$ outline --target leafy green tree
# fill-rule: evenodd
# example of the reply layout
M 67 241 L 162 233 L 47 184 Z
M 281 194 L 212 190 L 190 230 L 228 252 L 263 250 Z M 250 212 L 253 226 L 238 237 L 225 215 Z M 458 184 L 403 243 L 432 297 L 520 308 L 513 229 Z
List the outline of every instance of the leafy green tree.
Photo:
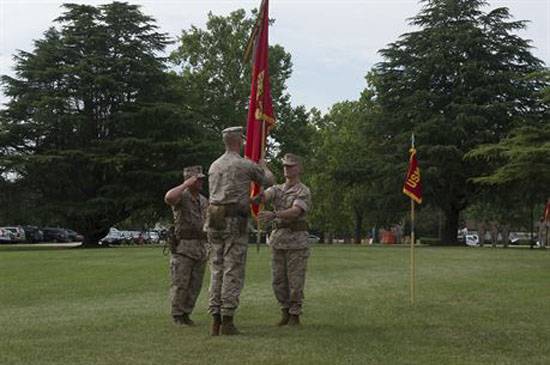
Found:
M 195 121 L 203 127 L 216 132 L 233 125 L 245 125 L 246 121 L 250 91 L 251 64 L 243 62 L 244 52 L 256 18 L 257 11 L 247 14 L 242 8 L 224 16 L 217 16 L 209 13 L 205 30 L 194 26 L 187 30 L 183 30 L 178 40 L 178 47 L 170 56 L 171 61 L 180 69 L 178 73 L 181 77 L 180 86 L 183 94 L 190 98 L 187 106 Z M 282 113 L 289 110 L 289 96 L 286 92 L 286 83 L 292 72 L 291 56 L 279 45 L 272 45 L 269 50 L 270 74 L 274 106 L 278 119 L 284 123 L 286 119 Z
M 138 6 L 114 2 L 100 6 L 64 4 L 65 11 L 56 21 L 58 27 L 47 30 L 42 39 L 35 41 L 32 52 L 20 51 L 16 57 L 15 77 L 2 76 L 5 93 L 10 99 L 3 113 L 0 147 L 3 153 L 4 172 L 11 174 L 16 184 L 26 187 L 26 192 L 36 197 L 33 211 L 44 224 L 65 224 L 85 234 L 85 245 L 95 245 L 111 226 L 127 218 L 137 210 L 161 204 L 163 194 L 181 166 L 206 160 L 208 153 L 200 144 L 202 133 L 194 124 L 187 122 L 189 115 L 180 106 L 183 97 L 174 86 L 173 78 L 165 71 L 165 59 L 159 56 L 169 41 L 165 34 L 159 33 L 153 19 L 143 14 Z
M 535 217 L 535 207 L 545 201 L 550 195 L 550 140 L 550 122 L 544 120 L 541 125 L 518 128 L 511 133 L 508 137 L 495 144 L 482 145 L 471 151 L 466 155 L 467 159 L 482 161 L 488 167 L 486 173 L 473 179 L 474 182 L 482 186 L 484 190 L 489 191 L 492 198 L 492 202 L 503 209 L 501 209 L 501 219 L 511 224 L 521 221 L 525 222 L 525 216 L 519 217 L 513 212 L 519 212 L 521 207 L 529 206 L 529 218 L 530 224 L 523 224 L 534 231 L 533 223 L 539 217 Z
M 405 34 L 380 52 L 384 60 L 375 66 L 367 77 L 381 111 L 374 123 L 374 132 L 378 139 L 376 150 L 392 165 L 387 167 L 387 174 L 401 175 L 404 167 L 397 162 L 409 148 L 411 132 L 415 132 L 426 201 L 439 207 L 445 213 L 444 243 L 456 243 L 459 214 L 474 199 L 478 189 L 470 179 L 483 173 L 486 166 L 478 161 L 464 159 L 465 154 L 481 144 L 499 142 L 512 128 L 537 122 L 546 108 L 536 93 L 548 83 L 542 77 L 528 77 L 542 70 L 542 62 L 531 54 L 529 42 L 516 33 L 525 28 L 526 21 L 513 21 L 507 8 L 498 8 L 486 13 L 481 9 L 489 3 L 479 0 L 422 0 L 423 7 L 419 14 L 411 19 L 411 25 L 419 29 Z M 401 191 L 397 183 L 393 191 Z
M 371 149 L 372 136 L 366 131 L 370 127 L 373 105 L 366 96 L 359 100 L 336 103 L 326 115 L 315 124 L 318 130 L 314 140 L 314 153 L 313 164 L 315 177 L 312 181 L 316 197 L 315 210 L 313 216 L 315 222 L 328 232 L 337 232 L 339 228 L 353 233 L 354 241 L 359 244 L 365 232 L 365 226 L 382 226 L 390 223 L 398 215 L 402 215 L 403 211 L 393 204 L 392 200 L 387 198 L 387 191 L 381 178 L 380 167 L 384 165 L 384 161 L 375 159 Z
M 251 63 L 243 63 L 245 48 L 257 15 L 255 10 L 248 14 L 242 8 L 224 16 L 217 16 L 209 13 L 205 30 L 194 26 L 182 32 L 178 40 L 178 48 L 172 52 L 170 59 L 178 69 L 179 82 L 178 87 L 189 100 L 185 107 L 195 122 L 213 135 L 211 142 L 214 146 L 222 147 L 219 141 L 219 131 L 229 126 L 246 124 L 250 91 Z M 312 151 L 311 143 L 315 132 L 310 113 L 302 106 L 293 107 L 290 103 L 290 97 L 286 89 L 286 83 L 292 72 L 291 56 L 280 44 L 270 45 L 269 53 L 270 73 L 273 100 L 277 123 L 269 135 L 267 160 L 271 160 L 273 170 L 280 180 L 282 179 L 282 167 L 279 161 L 284 153 L 291 152 L 303 156 L 307 167 Z
M 536 199 L 544 200 L 546 196 L 550 195 L 550 143 L 550 122 L 545 122 L 545 125 L 538 127 L 530 126 L 516 129 L 506 138 L 496 144 L 482 145 L 473 150 L 466 156 L 470 159 L 482 159 L 489 168 L 488 173 L 474 178 L 474 182 L 486 185 L 501 186 L 515 185 L 533 193 Z

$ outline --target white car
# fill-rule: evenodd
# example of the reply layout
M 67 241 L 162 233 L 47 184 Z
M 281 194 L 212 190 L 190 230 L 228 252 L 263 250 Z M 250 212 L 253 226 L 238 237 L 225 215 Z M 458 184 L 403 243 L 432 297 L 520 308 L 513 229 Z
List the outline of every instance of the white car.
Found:
M 151 243 L 159 243 L 160 239 L 160 236 L 158 232 L 156 231 L 148 231 L 146 234 L 146 240 L 150 242 Z
M 4 227 L 1 227 L 0 230 L 0 243 L 10 243 L 14 242 L 14 234 L 9 230 Z
M 471 246 L 471 247 L 480 245 L 479 244 L 479 238 L 477 234 L 468 234 L 467 233 L 465 242 L 467 246 Z
M 308 243 L 312 244 L 316 244 L 319 243 L 320 239 L 320 237 L 310 234 L 308 237 Z
M 20 226 L 15 226 L 11 227 L 3 227 L 4 230 L 7 230 L 13 234 L 13 238 L 12 241 L 15 242 L 24 242 L 26 238 L 24 229 Z

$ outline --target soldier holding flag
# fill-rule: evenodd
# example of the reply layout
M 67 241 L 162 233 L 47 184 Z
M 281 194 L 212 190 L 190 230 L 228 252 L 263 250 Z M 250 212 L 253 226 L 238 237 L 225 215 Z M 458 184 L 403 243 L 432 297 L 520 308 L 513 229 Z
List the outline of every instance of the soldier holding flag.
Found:
M 264 202 L 271 202 L 273 207 L 274 211 L 263 210 L 259 214 L 259 218 L 262 223 L 273 222 L 273 228 L 269 242 L 272 249 L 272 285 L 275 296 L 281 306 L 282 317 L 278 324 L 280 326 L 288 325 L 295 326 L 300 324 L 300 317 L 302 310 L 303 295 L 307 262 L 310 253 L 308 241 L 308 225 L 306 221 L 306 216 L 312 206 L 310 189 L 300 181 L 300 175 L 302 171 L 302 164 L 299 157 L 288 152 L 282 160 L 284 168 L 285 183 L 268 188 L 261 197 Z
M 211 274 L 211 281 L 209 291 L 209 311 L 213 317 L 211 328 L 211 335 L 234 335 L 239 333 L 233 322 L 233 318 L 239 303 L 240 292 L 244 284 L 245 267 L 248 244 L 249 189 L 251 181 L 266 187 L 273 185 L 274 179 L 273 174 L 263 165 L 257 164 L 240 156 L 243 143 L 242 127 L 232 127 L 225 129 L 222 133 L 226 151 L 222 156 L 212 163 L 208 172 L 210 196 L 210 204 L 208 208 L 205 226 L 211 248 L 210 266 Z

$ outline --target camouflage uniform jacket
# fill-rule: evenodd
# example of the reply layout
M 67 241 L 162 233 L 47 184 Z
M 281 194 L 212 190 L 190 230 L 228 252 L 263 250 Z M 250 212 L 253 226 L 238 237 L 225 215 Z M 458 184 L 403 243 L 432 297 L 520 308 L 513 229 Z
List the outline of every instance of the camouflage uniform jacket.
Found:
M 251 180 L 261 185 L 266 186 L 268 182 L 264 170 L 257 164 L 249 160 L 242 157 L 238 154 L 233 152 L 227 152 L 211 164 L 208 175 L 209 175 L 210 204 L 229 204 L 236 203 L 241 204 L 248 209 L 249 203 L 249 192 Z
M 281 184 L 275 185 L 265 191 L 265 197 L 266 201 L 271 203 L 275 211 L 282 211 L 290 208 L 296 206 L 302 209 L 302 214 L 297 218 L 291 222 L 290 220 L 276 219 L 274 222 L 274 229 L 270 236 L 269 243 L 275 249 L 303 249 L 308 247 L 308 231 L 304 230 L 294 231 L 290 228 L 277 228 L 277 225 L 286 225 L 299 223 L 306 227 L 306 214 L 310 211 L 312 206 L 310 189 L 307 186 L 300 182 L 289 187 L 285 184 Z
M 197 199 L 186 189 L 182 194 L 181 198 L 177 205 L 172 207 L 174 222 L 175 235 L 178 242 L 176 249 L 176 253 L 184 255 L 197 260 L 204 260 L 207 256 L 207 247 L 206 238 L 203 232 L 203 225 L 205 220 L 208 203 L 208 199 L 199 194 Z

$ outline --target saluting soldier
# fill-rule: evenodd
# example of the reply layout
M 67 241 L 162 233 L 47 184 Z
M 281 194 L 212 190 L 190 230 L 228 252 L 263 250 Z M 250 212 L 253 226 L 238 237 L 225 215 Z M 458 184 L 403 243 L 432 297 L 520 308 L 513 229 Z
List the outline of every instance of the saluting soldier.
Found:
M 310 254 L 308 239 L 308 225 L 305 218 L 312 208 L 311 195 L 309 188 L 299 180 L 302 169 L 302 163 L 299 157 L 288 152 L 282 160 L 284 169 L 285 183 L 274 186 L 268 189 L 261 195 L 261 199 L 267 203 L 271 202 L 274 211 L 265 210 L 259 213 L 259 218 L 262 223 L 273 222 L 273 230 L 269 238 L 269 243 L 272 249 L 272 285 L 275 296 L 281 307 L 282 316 L 277 325 L 281 326 L 288 325 L 300 325 L 300 316 L 302 312 L 303 294 L 305 281 L 307 261 Z
M 206 235 L 203 230 L 208 204 L 208 199 L 200 194 L 205 176 L 201 166 L 191 166 L 184 169 L 184 182 L 168 191 L 165 196 L 165 202 L 172 207 L 174 222 L 174 230 L 170 239 L 171 256 L 170 261 L 171 285 L 170 291 L 171 303 L 171 313 L 175 324 L 193 326 L 194 324 L 190 317 L 201 289 L 208 255 Z
M 231 127 L 222 131 L 223 139 L 225 146 L 225 153 L 211 164 L 209 171 L 209 181 L 210 201 L 205 228 L 212 251 L 210 260 L 211 280 L 209 291 L 209 311 L 213 317 L 210 334 L 214 336 L 221 335 L 232 335 L 240 333 L 234 325 L 233 319 L 239 303 L 240 292 L 243 287 L 248 244 L 248 220 L 250 209 L 250 199 L 249 195 L 250 185 L 253 181 L 265 187 L 272 186 L 274 179 L 273 174 L 266 168 L 264 164 L 260 165 L 240 156 L 243 143 L 242 127 Z

